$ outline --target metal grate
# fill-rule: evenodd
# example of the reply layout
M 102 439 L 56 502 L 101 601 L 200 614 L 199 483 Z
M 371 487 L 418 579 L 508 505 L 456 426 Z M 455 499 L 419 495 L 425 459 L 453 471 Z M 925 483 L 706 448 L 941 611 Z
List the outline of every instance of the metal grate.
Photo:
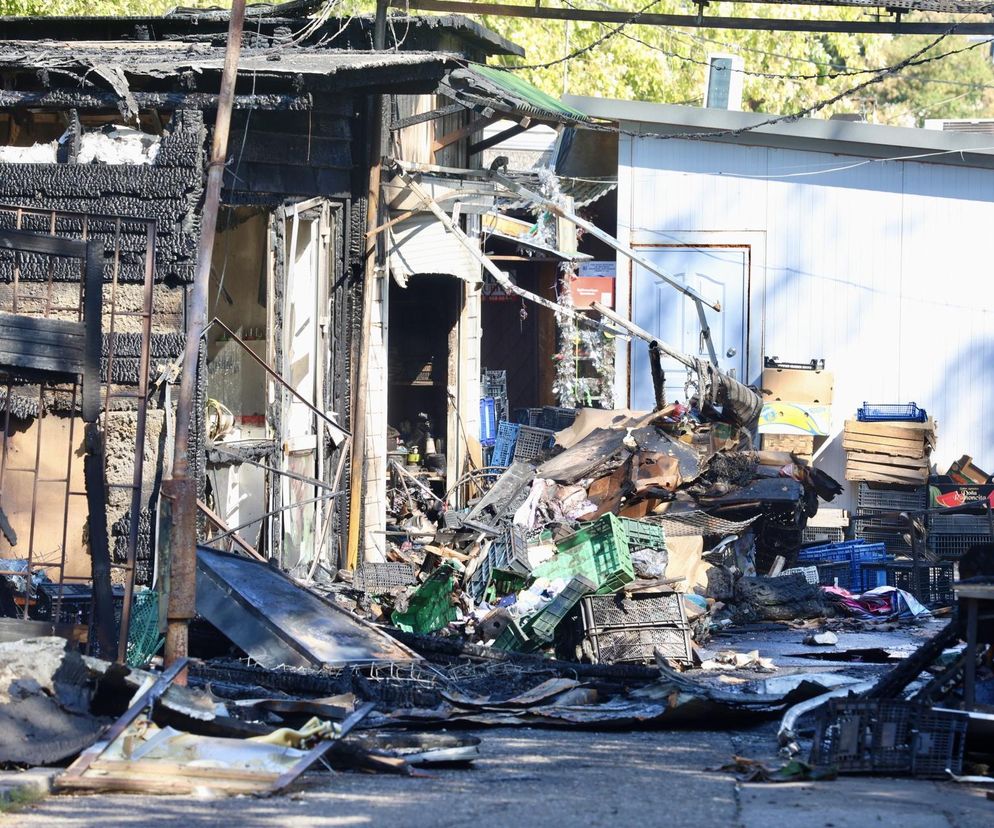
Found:
M 401 562 L 367 562 L 357 567 L 354 577 L 354 585 L 368 595 L 375 595 L 414 584 L 417 580 L 414 565 Z
M 675 537 L 701 535 L 724 535 L 741 533 L 748 528 L 757 518 L 752 518 L 746 521 L 736 522 L 713 516 L 701 511 L 690 512 L 650 519 L 650 522 L 658 522 L 663 528 L 667 537 Z
M 110 566 L 123 571 L 124 607 L 121 613 L 118 658 L 125 659 L 137 565 L 147 416 L 156 229 L 155 221 L 126 217 L 0 206 L 0 228 L 36 234 L 39 238 L 86 242 L 87 258 L 23 252 L 14 244 L 3 253 L 13 277 L 5 283 L 0 311 L 83 323 L 87 297 L 84 289 L 91 250 L 99 250 L 98 279 L 102 280 L 101 312 L 106 354 L 100 375 L 104 438 L 109 440 L 111 411 L 126 410 L 136 415 L 129 453 L 134 459 L 130 480 L 121 479 L 120 473 L 108 468 L 110 452 L 103 453 L 106 502 L 124 504 L 129 521 L 125 560 Z M 88 407 L 87 385 L 76 380 L 47 380 L 29 384 L 13 373 L 3 379 L 0 409 L 5 436 L 0 467 L 0 504 L 20 528 L 29 569 L 44 571 L 57 584 L 52 611 L 58 618 L 66 587 L 73 581 L 90 581 L 89 577 L 66 574 L 70 547 L 82 552 L 83 537 L 72 517 L 73 505 L 91 501 L 81 487 L 80 432 L 76 419 Z M 34 420 L 35 446 L 29 451 L 34 465 L 16 462 L 8 448 L 14 430 L 11 420 Z M 121 328 L 137 328 L 141 334 L 137 357 L 126 357 L 130 364 L 126 381 L 110 381 L 123 373 L 114 366 L 122 357 L 116 343 Z M 139 282 L 142 288 L 139 300 L 125 300 L 124 282 Z M 54 547 L 39 548 L 42 534 L 54 532 L 60 540 Z M 25 594 L 22 617 L 28 618 L 35 601 Z M 61 463 L 54 458 L 62 441 L 67 446 Z M 151 563 L 143 569 L 151 576 Z

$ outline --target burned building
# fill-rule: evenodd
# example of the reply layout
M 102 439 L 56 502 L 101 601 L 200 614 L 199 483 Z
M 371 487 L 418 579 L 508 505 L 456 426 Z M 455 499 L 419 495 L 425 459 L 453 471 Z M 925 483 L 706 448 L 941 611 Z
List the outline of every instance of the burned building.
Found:
M 154 581 L 159 485 L 170 464 L 174 384 L 181 372 L 187 319 L 187 291 L 193 277 L 209 137 L 223 60 L 225 14 L 214 12 L 139 19 L 12 19 L 5 22 L 0 64 L 5 81 L 0 104 L 0 229 L 6 231 L 0 263 L 3 314 L 86 325 L 86 305 L 98 309 L 99 359 L 75 373 L 63 364 L 41 373 L 4 359 L 2 505 L 11 526 L 2 551 L 6 573 L 23 581 L 23 595 L 10 594 L 7 615 L 85 623 L 85 616 L 65 611 L 74 588 L 88 589 L 92 560 L 109 556 L 128 608 L 133 586 Z M 322 555 L 330 569 L 346 563 L 341 541 L 348 533 L 349 448 L 366 254 L 366 206 L 370 169 L 379 156 L 370 143 L 373 96 L 389 94 L 394 155 L 407 151 L 437 163 L 465 164 L 473 108 L 448 102 L 439 113 L 435 90 L 458 60 L 518 50 L 468 20 L 409 20 L 386 52 L 369 49 L 369 20 L 339 21 L 308 17 L 312 4 L 292 3 L 251 13 L 246 27 L 211 279 L 208 333 L 202 347 L 194 430 L 202 526 L 290 569 L 309 570 Z M 458 286 L 437 299 L 450 331 L 472 322 L 473 290 Z M 82 243 L 100 265 L 98 288 L 85 290 L 85 263 L 39 239 Z M 454 411 L 440 415 L 454 422 L 478 406 L 478 373 Z M 87 430 L 81 399 L 99 385 L 99 414 Z M 373 436 L 386 434 L 386 402 L 369 412 Z M 84 466 L 101 457 L 103 487 L 84 479 Z M 384 504 L 373 495 L 365 504 L 365 521 L 375 524 Z M 369 471 L 367 449 L 365 477 L 382 480 L 383 465 Z M 17 337 L 16 328 L 6 329 L 6 350 Z M 48 590 L 55 596 L 54 607 L 40 606 Z M 376 380 L 386 383 L 385 363 Z

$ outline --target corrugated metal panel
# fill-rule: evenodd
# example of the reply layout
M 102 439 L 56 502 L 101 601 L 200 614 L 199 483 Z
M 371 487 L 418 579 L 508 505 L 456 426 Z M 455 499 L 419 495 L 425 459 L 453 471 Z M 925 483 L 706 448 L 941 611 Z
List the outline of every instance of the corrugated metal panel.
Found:
M 762 291 L 753 294 L 752 323 L 760 326 L 764 353 L 795 361 L 822 356 L 836 376 L 833 416 L 836 433 L 864 400 L 879 402 L 917 401 L 939 420 L 939 447 L 934 459 L 940 467 L 967 452 L 985 469 L 994 463 L 994 347 L 994 292 L 989 277 L 994 221 L 994 171 L 915 162 L 859 163 L 865 159 L 814 152 L 674 139 L 650 139 L 623 141 L 619 174 L 619 233 L 635 242 L 689 232 L 714 231 L 726 239 L 738 232 L 759 231 L 765 235 L 765 267 L 751 276 L 763 282 Z M 820 465 L 842 479 L 844 459 L 838 434 L 832 437 Z M 619 297 L 627 297 L 627 290 L 619 285 Z
M 481 283 L 481 265 L 453 233 L 449 232 L 433 214 L 415 215 L 390 228 L 387 253 L 391 271 L 401 284 L 405 284 L 409 277 L 416 274 L 430 274 L 451 275 L 473 284 Z

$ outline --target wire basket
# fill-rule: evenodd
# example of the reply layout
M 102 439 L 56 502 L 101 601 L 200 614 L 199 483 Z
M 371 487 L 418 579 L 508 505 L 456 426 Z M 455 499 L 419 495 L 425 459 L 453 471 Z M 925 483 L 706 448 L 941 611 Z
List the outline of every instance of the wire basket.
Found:
M 899 404 L 871 404 L 864 401 L 864 405 L 857 410 L 857 421 L 864 422 L 895 421 L 924 422 L 927 420 L 927 414 L 925 410 L 917 406 L 914 402 Z

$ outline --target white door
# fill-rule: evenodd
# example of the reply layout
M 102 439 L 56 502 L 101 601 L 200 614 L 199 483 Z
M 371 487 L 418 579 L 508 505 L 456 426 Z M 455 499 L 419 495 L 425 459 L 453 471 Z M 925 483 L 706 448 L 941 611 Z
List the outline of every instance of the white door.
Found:
M 659 268 L 713 303 L 720 302 L 721 312 L 704 307 L 720 369 L 743 381 L 747 381 L 748 338 L 747 305 L 750 260 L 748 247 L 666 246 L 641 246 L 638 251 Z M 682 352 L 708 360 L 709 354 L 695 302 L 640 265 L 633 266 L 632 319 L 639 326 Z M 655 404 L 647 344 L 633 339 L 631 358 L 631 407 L 636 410 L 651 410 Z M 662 362 L 665 378 L 666 402 L 685 401 L 686 368 L 678 362 L 664 356 Z
M 328 292 L 328 209 L 324 200 L 313 200 L 287 209 L 285 229 L 286 249 L 286 282 L 283 296 L 282 377 L 304 400 L 323 411 L 323 380 L 329 343 L 325 342 Z M 324 509 L 314 500 L 324 491 L 298 477 L 321 479 L 323 460 L 322 427 L 312 408 L 290 393 L 282 393 L 282 469 L 296 476 L 280 475 L 282 505 L 303 504 L 282 510 L 282 562 L 287 568 L 310 561 L 314 555 Z

